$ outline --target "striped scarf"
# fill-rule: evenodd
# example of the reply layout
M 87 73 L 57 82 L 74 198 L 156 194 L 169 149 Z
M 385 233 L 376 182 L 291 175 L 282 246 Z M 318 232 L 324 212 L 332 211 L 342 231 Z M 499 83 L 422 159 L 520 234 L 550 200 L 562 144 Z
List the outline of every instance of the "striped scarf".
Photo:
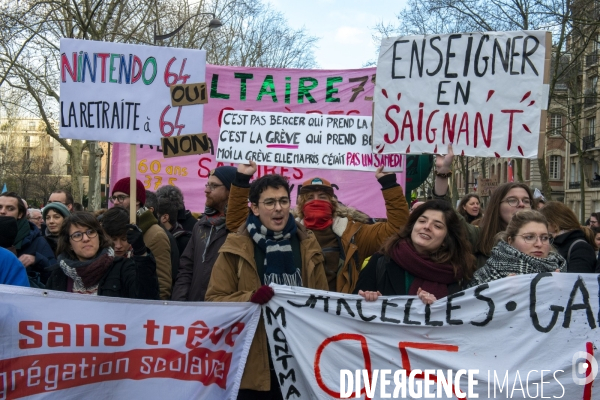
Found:
M 265 263 L 264 282 L 267 286 L 271 282 L 284 285 L 293 286 L 302 286 L 302 282 L 300 270 L 295 267 L 294 262 L 292 248 L 290 238 L 297 233 L 297 226 L 291 213 L 286 224 L 282 232 L 275 232 L 267 229 L 254 214 L 250 213 L 247 222 L 247 229 L 251 237 L 258 247 L 264 251 L 265 255 Z

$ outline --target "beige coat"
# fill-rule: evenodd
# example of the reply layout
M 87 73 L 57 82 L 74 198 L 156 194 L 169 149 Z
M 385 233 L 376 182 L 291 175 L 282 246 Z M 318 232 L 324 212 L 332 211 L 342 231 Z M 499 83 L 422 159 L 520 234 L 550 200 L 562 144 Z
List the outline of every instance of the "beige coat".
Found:
M 238 232 L 229 235 L 219 252 L 219 256 L 215 262 L 205 299 L 207 301 L 234 302 L 248 302 L 253 294 L 261 285 L 254 258 L 254 252 L 255 244 L 243 226 Z M 262 391 L 270 391 L 270 376 L 268 359 L 267 336 L 263 320 L 261 316 L 249 353 L 241 383 L 240 389 L 248 389 Z M 298 224 L 298 237 L 300 241 L 302 260 L 302 281 L 305 287 L 316 289 L 327 290 L 328 286 L 323 264 L 324 260 L 320 247 L 312 232 L 308 231 L 302 226 Z

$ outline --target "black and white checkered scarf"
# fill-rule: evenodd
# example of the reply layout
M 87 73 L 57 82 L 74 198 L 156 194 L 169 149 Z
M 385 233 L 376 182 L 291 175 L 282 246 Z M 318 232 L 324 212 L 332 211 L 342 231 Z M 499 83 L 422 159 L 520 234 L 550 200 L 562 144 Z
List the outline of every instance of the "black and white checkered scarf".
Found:
M 554 272 L 558 269 L 562 272 L 566 272 L 566 262 L 564 258 L 557 253 L 551 252 L 547 258 L 539 258 L 530 256 L 525 254 L 513 247 L 504 241 L 500 241 L 491 251 L 491 255 L 484 266 L 477 270 L 474 275 L 468 286 L 472 287 L 509 276 L 511 274 L 519 275 L 524 274 L 534 274 L 546 272 Z

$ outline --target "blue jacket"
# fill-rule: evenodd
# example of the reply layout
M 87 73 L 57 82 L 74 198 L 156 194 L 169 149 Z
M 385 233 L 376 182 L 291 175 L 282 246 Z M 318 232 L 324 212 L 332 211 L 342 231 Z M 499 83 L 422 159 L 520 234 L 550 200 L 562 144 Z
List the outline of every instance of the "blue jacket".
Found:
M 25 269 L 16 256 L 11 252 L 3 248 L 0 248 L 0 284 L 19 286 L 30 287 L 28 277 Z
M 30 234 L 24 238 L 20 249 L 17 250 L 17 258 L 24 254 L 35 256 L 35 263 L 28 268 L 33 271 L 40 273 L 42 281 L 44 284 L 51 273 L 46 269 L 57 263 L 54 253 L 46 240 L 42 235 L 39 229 L 33 223 L 29 222 L 30 228 Z

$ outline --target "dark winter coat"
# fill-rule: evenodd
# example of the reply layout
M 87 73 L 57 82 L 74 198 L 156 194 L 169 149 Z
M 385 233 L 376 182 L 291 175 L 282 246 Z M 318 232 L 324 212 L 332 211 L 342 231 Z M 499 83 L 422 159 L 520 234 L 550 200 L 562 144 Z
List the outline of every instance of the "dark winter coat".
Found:
M 172 300 L 179 301 L 204 301 L 206 292 L 210 279 L 213 266 L 219 254 L 219 250 L 227 237 L 228 232 L 224 225 L 219 230 L 208 221 L 207 217 L 203 216 L 195 225 L 187 247 L 181 257 L 178 275 L 173 289 Z
M 98 296 L 117 297 L 139 299 L 159 299 L 159 294 L 158 281 L 156 273 L 156 263 L 152 255 L 149 253 L 145 256 L 135 256 L 131 259 L 119 257 L 115 257 L 112 265 L 99 283 L 98 290 Z M 46 284 L 46 289 L 61 291 L 67 291 L 69 279 L 57 263 L 52 269 L 51 275 Z
M 192 231 L 195 225 L 198 221 L 192 214 L 189 210 L 178 210 L 177 218 L 177 222 L 178 222 L 182 225 L 184 229 L 188 231 Z
M 30 228 L 29 234 L 24 238 L 20 249 L 17 249 L 17 258 L 24 254 L 35 256 L 35 263 L 26 269 L 40 273 L 42 283 L 45 283 L 50 273 L 48 269 L 50 267 L 57 263 L 54 253 L 47 241 L 42 235 L 39 229 L 31 222 L 29 222 Z
M 367 264 L 362 270 L 360 274 L 355 288 L 353 293 L 357 295 L 359 290 L 368 291 L 378 291 L 384 296 L 395 296 L 408 295 L 408 290 L 414 278 L 411 274 L 406 271 L 393 260 L 390 258 L 386 264 L 384 259 L 385 267 L 381 272 L 379 276 L 380 280 L 378 283 L 377 268 L 378 261 L 385 255 L 377 253 L 372 256 Z M 458 283 L 453 283 L 448 285 L 449 295 L 462 290 Z
M 567 273 L 595 273 L 596 267 L 596 257 L 594 249 L 586 240 L 584 232 L 581 230 L 571 230 L 573 231 L 566 232 L 555 237 L 553 244 L 558 252 L 567 262 Z M 570 258 L 568 258 L 569 249 L 574 242 L 579 239 L 583 240 L 574 244 L 571 250 Z

